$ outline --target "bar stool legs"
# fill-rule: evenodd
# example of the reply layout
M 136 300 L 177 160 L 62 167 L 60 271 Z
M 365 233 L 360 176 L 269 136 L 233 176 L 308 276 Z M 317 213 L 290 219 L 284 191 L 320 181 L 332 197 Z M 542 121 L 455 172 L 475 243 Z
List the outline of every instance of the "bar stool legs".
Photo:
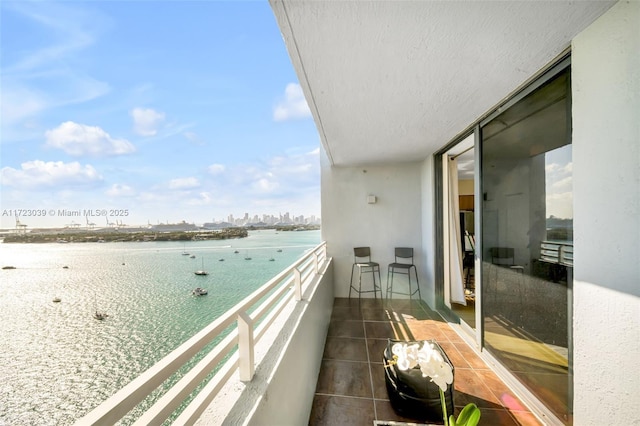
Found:
M 386 298 L 388 299 L 391 298 L 394 293 L 397 294 L 406 295 L 412 298 L 417 292 L 419 300 L 421 300 L 421 297 L 416 265 L 412 265 L 408 268 L 399 268 L 389 267 L 388 271 L 387 280 Z M 393 290 L 393 283 L 395 274 L 402 274 L 408 276 L 408 293 L 400 292 Z M 413 268 L 416 284 L 416 289 L 412 291 L 412 286 L 411 271 Z
M 359 298 L 361 293 L 374 292 L 374 298 L 377 298 L 377 291 L 380 291 L 380 297 L 382 300 L 381 279 L 380 271 L 379 267 L 365 267 L 354 264 L 352 267 L 349 294 L 349 298 L 351 298 L 351 291 L 358 293 Z M 362 290 L 362 275 L 367 273 L 371 273 L 373 282 L 373 290 Z M 356 268 L 358 268 L 358 288 L 354 287 L 353 279 L 354 273 Z M 376 283 L 376 272 L 378 277 Z
M 352 266 L 349 293 L 349 298 L 350 300 L 352 290 L 357 293 L 359 298 L 362 293 L 367 293 L 374 292 L 374 298 L 377 298 L 377 291 L 380 291 L 380 298 L 382 299 L 380 268 L 378 262 L 372 262 L 371 260 L 369 247 L 358 247 L 354 249 L 354 262 Z M 367 273 L 372 273 L 373 289 L 371 290 L 362 290 L 362 275 Z M 354 287 L 354 274 L 357 267 L 358 273 L 358 287 Z M 376 272 L 378 277 L 377 284 L 376 281 Z

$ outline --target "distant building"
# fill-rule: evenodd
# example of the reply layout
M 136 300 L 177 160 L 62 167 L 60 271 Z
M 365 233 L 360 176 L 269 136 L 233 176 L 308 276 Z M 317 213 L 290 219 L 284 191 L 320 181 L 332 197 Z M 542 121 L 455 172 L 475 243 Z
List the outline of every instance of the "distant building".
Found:
M 232 223 L 226 222 L 222 222 L 214 223 L 208 222 L 210 223 L 204 223 L 202 227 L 204 229 L 214 230 L 217 229 L 223 229 L 232 227 L 236 226 Z
M 152 230 L 160 232 L 186 231 L 195 231 L 199 229 L 195 224 L 187 223 L 184 221 L 176 224 L 162 224 L 152 225 L 151 228 Z

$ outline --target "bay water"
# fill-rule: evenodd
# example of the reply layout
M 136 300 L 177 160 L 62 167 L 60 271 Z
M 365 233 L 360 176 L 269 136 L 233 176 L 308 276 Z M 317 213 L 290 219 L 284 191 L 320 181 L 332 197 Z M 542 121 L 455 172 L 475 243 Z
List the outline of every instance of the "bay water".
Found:
M 216 241 L 111 243 L 0 244 L 0 266 L 13 266 L 17 269 L 0 269 L 0 425 L 64 425 L 73 423 L 263 284 L 296 261 L 306 251 L 320 243 L 320 231 L 286 232 L 250 231 L 247 238 Z M 192 296 L 192 289 L 202 287 L 208 290 L 208 296 Z M 110 315 L 102 322 L 93 317 L 96 309 Z M 200 277 L 193 273 L 201 268 L 209 274 Z M 62 299 L 59 303 L 52 302 L 55 297 Z

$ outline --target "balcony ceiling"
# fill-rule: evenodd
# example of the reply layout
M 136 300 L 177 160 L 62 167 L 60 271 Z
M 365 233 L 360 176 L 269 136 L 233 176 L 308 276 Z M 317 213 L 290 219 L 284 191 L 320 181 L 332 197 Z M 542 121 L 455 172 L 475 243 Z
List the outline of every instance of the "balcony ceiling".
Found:
M 326 1 L 270 0 L 301 85 L 317 126 L 324 148 L 334 166 L 370 165 L 421 160 L 442 147 L 569 47 L 572 38 L 615 3 L 610 1 L 382 1 Z

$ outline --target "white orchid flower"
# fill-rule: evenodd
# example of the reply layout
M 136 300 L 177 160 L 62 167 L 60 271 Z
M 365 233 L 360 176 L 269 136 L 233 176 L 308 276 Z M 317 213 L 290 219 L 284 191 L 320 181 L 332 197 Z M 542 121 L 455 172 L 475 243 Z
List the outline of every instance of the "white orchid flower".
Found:
M 399 369 L 404 370 L 414 368 L 417 364 L 418 357 L 417 353 L 418 351 L 419 345 L 415 344 L 409 345 L 402 343 L 397 343 L 392 346 L 392 352 L 396 357 L 396 362 Z
M 409 345 L 402 343 L 397 343 L 392 346 L 392 352 L 397 358 L 397 365 L 400 370 L 407 370 L 419 365 L 421 372 L 424 377 L 429 377 L 442 391 L 446 391 L 448 384 L 453 383 L 453 375 L 451 367 L 443 358 L 441 354 L 432 343 L 424 342 L 422 349 L 418 343 L 414 343 Z
M 392 347 L 392 351 L 393 355 L 399 356 L 405 352 L 404 348 L 402 348 L 406 346 L 406 344 L 400 343 L 395 343 Z

